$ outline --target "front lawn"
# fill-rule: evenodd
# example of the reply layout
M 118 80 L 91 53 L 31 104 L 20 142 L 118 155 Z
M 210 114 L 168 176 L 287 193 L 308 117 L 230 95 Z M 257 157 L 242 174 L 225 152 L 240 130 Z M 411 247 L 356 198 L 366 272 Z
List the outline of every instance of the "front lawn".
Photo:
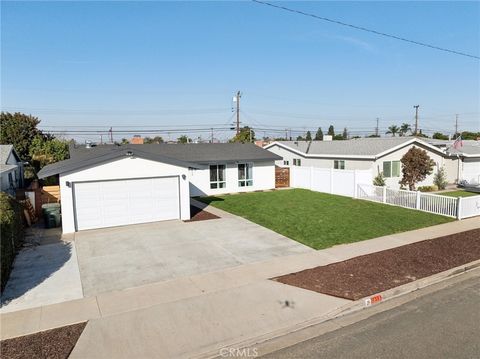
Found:
M 293 189 L 268 192 L 259 192 L 213 197 L 199 198 L 204 202 L 247 219 L 313 248 L 318 249 L 326 248 L 338 244 L 354 242 L 386 235 L 420 228 L 453 221 L 455 219 L 428 213 L 362 200 L 299 189 Z
M 480 195 L 480 193 L 469 192 L 464 190 L 456 190 L 456 191 L 437 193 L 437 194 L 446 196 L 457 197 L 467 197 L 476 196 Z

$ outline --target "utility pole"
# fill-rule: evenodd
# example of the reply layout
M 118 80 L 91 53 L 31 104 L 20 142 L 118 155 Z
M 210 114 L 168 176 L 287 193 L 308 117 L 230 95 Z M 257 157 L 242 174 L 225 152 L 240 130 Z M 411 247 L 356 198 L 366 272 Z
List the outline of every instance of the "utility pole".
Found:
M 455 125 L 455 132 L 454 136 L 457 136 L 458 132 L 458 114 L 456 114 Z
M 103 145 L 103 134 L 100 134 L 100 141 L 101 139 L 100 144 Z
M 375 135 L 377 138 L 379 135 L 379 119 L 377 116 L 376 120 Z
M 415 105 L 412 107 L 414 107 L 416 112 L 415 115 L 415 123 L 414 136 L 417 136 L 418 130 L 418 113 L 419 105 Z
M 212 129 L 211 127 L 211 143 L 213 143 L 214 139 L 213 127 Z
M 110 142 L 113 143 L 113 129 L 114 128 L 110 127 L 109 132 Z
M 241 92 L 239 91 L 238 90 L 235 97 L 236 107 L 236 134 L 237 136 L 240 132 L 240 104 Z

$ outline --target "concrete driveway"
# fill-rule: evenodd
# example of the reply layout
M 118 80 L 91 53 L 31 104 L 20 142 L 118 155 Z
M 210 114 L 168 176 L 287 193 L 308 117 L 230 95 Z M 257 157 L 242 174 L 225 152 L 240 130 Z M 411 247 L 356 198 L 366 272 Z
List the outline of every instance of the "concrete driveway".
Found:
M 196 222 L 169 221 L 79 232 L 75 234 L 75 242 L 84 295 L 92 296 L 102 292 L 124 289 L 185 276 L 216 271 L 242 264 L 265 260 L 275 257 L 284 256 L 308 252 L 313 250 L 272 231 L 241 218 L 221 212 L 222 218 Z

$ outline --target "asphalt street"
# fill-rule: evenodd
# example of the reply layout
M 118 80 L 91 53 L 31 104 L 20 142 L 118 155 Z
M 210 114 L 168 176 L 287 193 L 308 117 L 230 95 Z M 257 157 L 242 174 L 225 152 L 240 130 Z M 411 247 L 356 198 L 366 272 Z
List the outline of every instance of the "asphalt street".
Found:
M 394 308 L 374 315 L 367 319 L 269 354 L 261 358 L 330 358 L 346 358 L 350 359 L 361 358 L 465 358 L 480 358 L 480 276 L 475 276 L 465 280 L 451 285 L 433 293 L 418 298 Z

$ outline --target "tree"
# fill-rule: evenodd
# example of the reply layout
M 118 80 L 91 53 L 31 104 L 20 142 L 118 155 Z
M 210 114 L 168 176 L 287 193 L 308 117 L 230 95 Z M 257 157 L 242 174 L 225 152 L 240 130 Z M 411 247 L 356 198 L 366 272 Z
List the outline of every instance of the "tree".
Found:
M 163 138 L 160 136 L 155 136 L 154 138 L 146 137 L 144 139 L 144 144 L 159 144 L 164 142 Z
M 426 151 L 416 147 L 412 147 L 401 159 L 402 167 L 402 171 L 403 177 L 399 183 L 403 186 L 407 186 L 411 190 L 415 190 L 415 184 L 424 180 L 425 180 L 426 176 L 431 174 L 433 170 L 435 164 L 433 160 L 429 157 Z
M 321 128 L 322 127 L 319 127 L 316 133 L 314 140 L 320 141 L 323 140 L 323 132 Z
M 434 139 L 445 140 L 449 140 L 449 136 L 443 134 L 439 132 L 435 132 L 432 137 Z
M 121 140 L 121 144 L 124 145 L 125 145 L 129 144 L 129 140 L 125 138 L 122 138 Z
M 463 131 L 461 134 L 462 139 L 465 140 L 478 140 L 480 137 L 480 132 L 475 132 Z M 457 135 L 456 137 L 458 137 Z
M 37 135 L 33 140 L 30 146 L 29 151 L 29 155 L 31 159 L 32 164 L 35 170 L 38 171 L 48 164 L 50 164 L 70 158 L 69 157 L 69 143 L 68 141 L 55 138 L 47 138 L 41 135 Z
M 402 136 L 406 136 L 408 132 L 411 132 L 411 126 L 407 123 L 403 123 L 400 127 L 399 132 L 401 137 Z
M 348 131 L 346 127 L 345 127 L 342 134 L 343 139 L 346 140 L 348 139 Z
M 343 140 L 345 139 L 343 135 L 344 134 L 338 134 L 333 136 L 333 140 Z
M 248 126 L 243 126 L 245 127 L 241 128 L 239 134 L 234 136 L 235 137 L 229 141 L 231 142 L 237 142 L 244 143 L 253 142 L 255 139 L 255 132 Z
M 440 167 L 437 172 L 434 176 L 433 183 L 437 186 L 439 190 L 441 190 L 445 189 L 448 183 L 444 167 Z
M 297 135 L 296 141 L 304 141 L 305 140 L 300 134 L 298 137 Z
M 27 161 L 31 160 L 29 148 L 33 140 L 36 136 L 41 134 L 41 131 L 36 126 L 41 122 L 38 118 L 30 115 L 26 115 L 18 112 L 13 114 L 2 111 L 0 115 L 0 144 L 12 144 L 22 160 Z
M 191 142 L 191 139 L 186 136 L 187 135 L 183 135 L 181 136 L 177 139 L 178 144 L 179 143 L 184 144 Z
M 305 141 L 312 141 L 312 139 L 311 132 L 309 131 L 307 131 L 305 139 L 307 140 Z
M 368 138 L 379 138 L 380 136 L 381 135 L 371 134 L 365 137 Z
M 385 186 L 386 184 L 386 180 L 383 174 L 383 172 L 379 172 L 377 176 L 373 179 L 373 185 L 378 186 Z
M 332 136 L 332 139 L 335 135 L 334 126 L 332 125 L 330 125 L 327 133 L 328 135 Z
M 399 128 L 395 125 L 391 125 L 393 126 L 388 127 L 388 132 L 387 130 L 386 134 L 392 134 L 392 137 L 396 137 L 394 136 L 399 132 Z

